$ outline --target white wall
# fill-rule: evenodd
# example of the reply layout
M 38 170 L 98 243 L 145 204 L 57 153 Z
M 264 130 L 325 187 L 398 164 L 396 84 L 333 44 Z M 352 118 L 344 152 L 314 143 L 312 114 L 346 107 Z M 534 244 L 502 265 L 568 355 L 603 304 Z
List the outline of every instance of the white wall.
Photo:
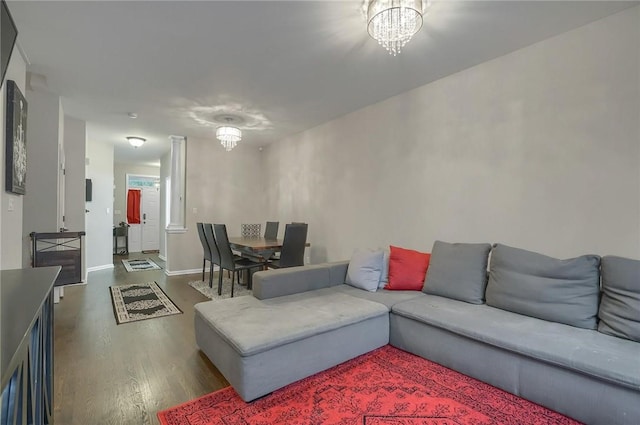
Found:
M 5 191 L 5 174 L 4 170 L 6 145 L 5 137 L 6 119 L 5 115 L 6 89 L 6 80 L 14 80 L 24 95 L 26 91 L 26 64 L 16 47 L 13 52 L 6 72 L 5 79 L 0 90 L 0 138 L 2 145 L 0 151 L 0 163 L 2 170 L 0 180 L 2 184 L 0 195 L 0 269 L 7 269 L 21 268 L 23 260 L 22 250 L 23 244 L 23 196 L 9 193 Z M 27 172 L 27 185 L 30 171 L 28 163 Z M 29 143 L 29 133 L 27 133 L 27 146 Z
M 65 224 L 69 231 L 85 231 L 85 178 L 86 168 L 85 164 L 86 150 L 86 122 L 82 120 L 67 116 L 64 117 L 64 141 L 65 163 L 66 176 L 65 181 Z M 82 253 L 82 277 L 86 276 L 86 246 Z
M 86 178 L 92 179 L 92 201 L 86 203 L 86 207 L 89 211 L 86 215 L 86 234 L 87 266 L 90 271 L 102 268 L 113 267 L 113 192 L 114 179 L 113 154 L 113 144 L 94 140 L 89 133 L 87 145 L 87 152 L 88 164 L 86 168 Z
M 126 221 L 126 175 L 129 174 L 154 176 L 158 177 L 160 174 L 160 167 L 131 164 L 124 164 L 116 163 L 114 166 L 114 205 L 113 224 L 117 227 L 121 221 Z
M 227 153 L 215 139 L 203 139 L 189 138 L 187 142 L 186 191 L 186 234 L 167 234 L 167 273 L 202 269 L 202 250 L 196 228 L 196 222 L 226 223 L 229 236 L 239 236 L 241 223 L 265 223 L 269 218 L 266 213 L 266 201 L 264 189 L 264 170 L 262 154 L 257 148 L 244 145 L 240 142 L 239 146 Z
M 586 253 L 613 254 L 640 258 L 640 92 L 639 70 L 640 7 L 635 7 L 365 108 L 272 145 L 266 151 L 268 215 L 283 222 L 293 220 L 309 221 L 312 262 L 347 259 L 355 247 L 373 247 L 394 244 L 429 252 L 434 241 L 501 242 L 563 258 Z
M 23 267 L 29 267 L 30 240 L 29 233 L 34 232 L 59 232 L 58 212 L 59 201 L 59 166 L 58 159 L 60 146 L 64 143 L 61 137 L 64 125 L 64 117 L 60 97 L 50 92 L 28 90 L 25 95 L 28 103 L 27 134 L 27 178 L 24 198 L 23 225 L 23 236 L 24 244 Z

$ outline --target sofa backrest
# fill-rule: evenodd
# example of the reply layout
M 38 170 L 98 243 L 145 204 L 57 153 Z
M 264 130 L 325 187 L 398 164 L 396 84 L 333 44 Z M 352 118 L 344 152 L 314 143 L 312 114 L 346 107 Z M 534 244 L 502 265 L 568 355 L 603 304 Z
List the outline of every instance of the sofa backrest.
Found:
M 596 255 L 585 255 L 571 259 L 561 260 L 533 252 L 496 243 L 492 252 L 490 264 L 490 276 L 486 292 L 486 305 L 546 320 L 588 329 L 596 329 L 596 318 L 598 310 L 600 278 L 600 257 Z
M 256 272 L 253 276 L 253 296 L 259 299 L 267 299 L 320 289 L 341 284 L 345 281 L 348 260 L 343 262 L 327 263 Z

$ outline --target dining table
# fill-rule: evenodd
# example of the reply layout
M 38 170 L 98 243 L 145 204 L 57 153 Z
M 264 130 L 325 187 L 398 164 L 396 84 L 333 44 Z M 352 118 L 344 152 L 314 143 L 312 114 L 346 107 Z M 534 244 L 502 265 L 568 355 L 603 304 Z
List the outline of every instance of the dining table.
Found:
M 239 237 L 230 237 L 229 242 L 232 249 L 241 252 L 242 254 L 253 258 L 260 262 L 264 263 L 263 267 L 266 271 L 267 266 L 267 262 L 273 255 L 273 254 L 282 250 L 283 243 L 283 239 L 269 239 L 262 237 L 257 237 L 241 236 Z M 305 246 L 309 247 L 310 243 L 306 242 Z

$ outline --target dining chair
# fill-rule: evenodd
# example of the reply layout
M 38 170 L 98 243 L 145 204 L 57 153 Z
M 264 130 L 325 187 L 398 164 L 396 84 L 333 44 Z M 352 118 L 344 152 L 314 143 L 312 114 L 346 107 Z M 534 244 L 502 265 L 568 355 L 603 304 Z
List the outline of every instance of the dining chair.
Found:
M 277 239 L 278 230 L 279 226 L 279 222 L 274 222 L 268 221 L 267 223 L 266 221 L 266 226 L 264 236 L 265 239 L 272 240 Z
M 216 243 L 213 231 L 213 225 L 210 223 L 204 223 L 204 232 L 205 238 L 207 243 L 210 248 L 211 256 L 211 263 L 209 281 L 209 287 L 212 288 L 213 280 L 213 274 L 214 265 L 218 265 L 220 267 L 221 260 L 220 259 L 220 253 Z M 220 288 L 222 284 L 222 269 L 220 269 L 218 275 L 218 284 Z
M 203 258 L 202 277 L 202 281 L 206 280 L 205 279 L 205 271 L 206 261 L 208 261 L 212 264 L 212 260 L 211 250 L 205 236 L 204 227 L 203 223 L 197 222 L 197 228 L 199 237 L 203 250 Z M 210 269 L 212 270 L 212 265 L 211 265 Z
M 219 250 L 221 263 L 220 265 L 221 271 L 224 269 L 231 271 L 232 276 L 231 297 L 233 297 L 236 272 L 238 272 L 238 281 L 240 271 L 248 270 L 248 275 L 247 288 L 251 289 L 252 285 L 251 268 L 262 268 L 262 264 L 257 263 L 246 258 L 240 258 L 234 257 L 229 241 L 225 224 L 214 224 L 213 227 L 216 244 Z M 221 295 L 222 287 L 222 280 L 219 278 L 218 295 Z
M 241 236 L 244 237 L 260 237 L 261 235 L 261 224 L 242 224 L 241 227 Z
M 279 259 L 269 262 L 267 267 L 276 268 L 282 268 L 300 266 L 304 265 L 304 254 L 306 243 L 308 224 L 286 224 L 283 244 Z

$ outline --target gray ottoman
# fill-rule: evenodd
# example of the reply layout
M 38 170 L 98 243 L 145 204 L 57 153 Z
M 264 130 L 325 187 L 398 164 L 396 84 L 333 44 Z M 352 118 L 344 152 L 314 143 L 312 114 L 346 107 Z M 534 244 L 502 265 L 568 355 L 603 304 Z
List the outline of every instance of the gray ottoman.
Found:
M 195 327 L 197 344 L 245 401 L 250 401 L 296 381 L 339 364 L 387 344 L 389 339 L 389 310 L 382 304 L 350 296 L 330 288 L 263 300 L 250 296 L 200 303 L 195 306 Z

